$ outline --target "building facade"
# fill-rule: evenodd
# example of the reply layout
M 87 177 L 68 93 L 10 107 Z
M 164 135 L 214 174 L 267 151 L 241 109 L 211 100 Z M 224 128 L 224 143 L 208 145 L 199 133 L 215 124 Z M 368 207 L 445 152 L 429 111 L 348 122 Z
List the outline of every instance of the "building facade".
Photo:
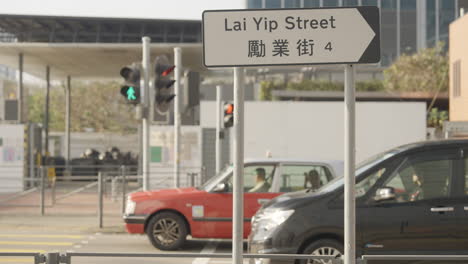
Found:
M 449 80 L 450 116 L 449 115 L 450 121 L 468 121 L 468 67 L 465 66 L 468 64 L 468 50 L 466 47 L 466 43 L 468 43 L 468 16 L 463 16 L 452 23 L 450 27 L 449 66 L 450 66 Z
M 427 47 L 431 47 L 440 41 L 448 44 L 448 34 L 449 24 L 457 18 L 459 7 L 464 6 L 464 1 L 450 0 L 247 0 L 247 8 L 309 8 L 330 7 L 353 6 L 378 6 L 381 10 L 381 61 L 379 66 L 384 67 L 389 66 L 393 62 L 402 54 L 410 54 Z

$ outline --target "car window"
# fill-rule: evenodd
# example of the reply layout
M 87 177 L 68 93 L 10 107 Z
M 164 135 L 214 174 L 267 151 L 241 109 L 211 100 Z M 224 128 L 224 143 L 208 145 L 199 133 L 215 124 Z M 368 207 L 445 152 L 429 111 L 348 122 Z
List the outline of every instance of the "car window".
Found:
M 283 165 L 281 169 L 280 187 L 279 192 L 288 192 L 297 191 L 305 189 L 311 189 L 315 190 L 319 188 L 329 182 L 332 178 L 332 174 L 329 169 L 325 166 L 321 165 Z
M 384 182 L 383 187 L 390 187 L 394 189 L 396 199 L 392 200 L 394 202 L 411 202 L 436 198 L 445 197 L 449 196 L 449 186 L 451 171 L 451 167 L 452 161 L 449 159 L 434 159 L 432 160 L 414 161 L 408 160 L 402 167 L 398 169 Z
M 252 192 L 256 193 L 261 192 L 270 192 L 272 184 L 276 166 L 274 165 L 263 165 L 249 165 L 244 168 L 244 192 Z M 227 185 L 227 192 L 233 192 L 233 174 L 230 174 L 224 181 Z
M 356 184 L 355 188 L 356 192 L 355 197 L 356 195 L 356 198 L 360 197 L 366 194 L 374 185 L 380 178 L 384 173 L 386 169 L 387 168 L 383 167 L 377 170 L 376 170 L 368 176 L 363 178 L 363 180 L 362 180 Z

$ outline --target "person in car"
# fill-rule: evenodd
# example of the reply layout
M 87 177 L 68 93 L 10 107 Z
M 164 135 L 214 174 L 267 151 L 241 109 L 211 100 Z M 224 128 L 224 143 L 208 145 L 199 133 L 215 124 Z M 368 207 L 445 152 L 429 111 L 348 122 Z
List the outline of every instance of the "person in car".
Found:
M 409 195 L 409 200 L 412 201 L 417 201 L 423 199 L 424 193 L 422 188 L 423 182 L 423 178 L 415 173 L 412 176 L 412 180 L 415 185 L 414 189 L 413 189 Z
M 319 174 L 314 168 L 307 173 L 304 173 L 305 177 L 304 184 L 304 188 L 309 189 L 315 190 L 319 188 L 321 184 L 320 183 L 320 179 Z
M 266 180 L 266 173 L 264 168 L 257 168 L 256 171 L 256 184 L 253 188 L 248 191 L 250 192 L 268 192 L 270 185 Z

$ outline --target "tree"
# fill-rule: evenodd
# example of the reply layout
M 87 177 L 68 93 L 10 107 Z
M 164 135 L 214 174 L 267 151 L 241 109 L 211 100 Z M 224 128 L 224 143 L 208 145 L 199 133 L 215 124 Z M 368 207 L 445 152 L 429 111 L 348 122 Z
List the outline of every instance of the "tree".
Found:
M 137 123 L 135 119 L 134 107 L 125 103 L 120 93 L 120 85 L 116 82 L 73 82 L 71 92 L 71 100 L 72 104 L 71 111 L 71 131 L 76 132 L 82 131 L 86 128 L 92 128 L 98 132 L 109 132 L 130 133 L 136 131 Z M 65 123 L 65 87 L 51 87 L 50 93 L 49 126 L 51 131 L 64 131 Z M 33 122 L 43 123 L 44 118 L 45 90 L 36 90 L 29 98 L 28 108 L 29 120 Z
M 435 47 L 422 50 L 420 52 L 410 55 L 402 54 L 396 62 L 384 71 L 385 83 L 386 89 L 390 91 L 415 92 L 432 92 L 437 93 L 448 90 L 448 78 L 449 66 L 448 57 L 444 50 L 444 43 L 438 43 Z

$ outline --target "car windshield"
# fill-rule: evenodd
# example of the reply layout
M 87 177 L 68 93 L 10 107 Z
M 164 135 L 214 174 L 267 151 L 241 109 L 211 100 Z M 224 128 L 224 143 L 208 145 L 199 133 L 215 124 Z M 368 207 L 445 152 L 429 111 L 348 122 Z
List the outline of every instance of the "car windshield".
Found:
M 221 178 L 224 178 L 227 174 L 231 173 L 233 165 L 232 164 L 227 166 L 226 166 L 215 176 L 211 178 L 206 182 L 198 189 L 201 189 L 207 191 L 211 191 Z
M 386 152 L 380 153 L 369 158 L 359 163 L 356 167 L 356 171 L 355 176 L 357 177 L 363 173 L 364 172 L 373 167 L 379 163 L 392 157 L 396 154 L 400 152 L 399 149 L 393 149 Z M 321 188 L 316 191 L 318 192 L 329 192 L 334 190 L 344 185 L 344 177 L 339 177 L 341 178 L 337 178 L 325 185 Z

